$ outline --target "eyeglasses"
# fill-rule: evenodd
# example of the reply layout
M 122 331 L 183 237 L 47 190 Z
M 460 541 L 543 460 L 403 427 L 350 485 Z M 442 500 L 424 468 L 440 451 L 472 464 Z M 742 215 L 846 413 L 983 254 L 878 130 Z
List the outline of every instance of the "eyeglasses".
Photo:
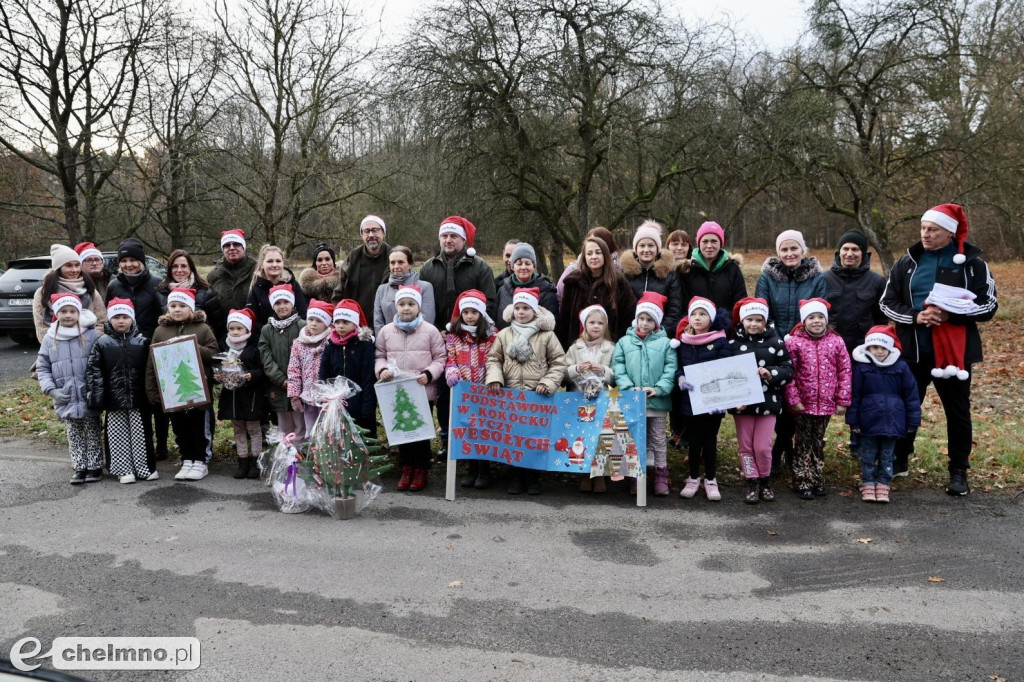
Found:
M 376 234 L 382 234 L 383 230 L 379 228 L 367 228 L 359 230 L 362 235 L 368 236 Z
M 234 242 L 226 243 L 222 248 L 225 250 L 232 249 L 242 249 L 243 247 L 242 245 Z

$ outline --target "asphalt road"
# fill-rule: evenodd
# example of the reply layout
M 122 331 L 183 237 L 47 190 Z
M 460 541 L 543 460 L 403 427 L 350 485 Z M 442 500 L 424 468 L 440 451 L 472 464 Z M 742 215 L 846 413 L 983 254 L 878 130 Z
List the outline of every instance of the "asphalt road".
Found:
M 617 680 L 843 679 L 956 680 L 1024 680 L 1024 509 L 1007 495 L 974 495 L 956 500 L 936 491 L 896 494 L 888 507 L 837 496 L 806 503 L 784 493 L 773 505 L 744 506 L 737 488 L 725 488 L 723 503 L 652 498 L 644 511 L 623 494 L 584 498 L 567 483 L 551 486 L 540 498 L 511 497 L 499 491 L 469 492 L 455 502 L 444 501 L 440 470 L 422 495 L 387 492 L 354 521 L 278 513 L 259 481 L 235 481 L 222 471 L 197 484 L 174 483 L 168 462 L 154 484 L 69 486 L 67 455 L 18 440 L 0 445 L 0 653 L 22 636 L 37 636 L 45 647 L 57 636 L 196 636 L 202 643 L 202 666 L 191 673 L 88 673 L 90 679 L 280 680 L 284 679 Z
M 4 334 L 0 338 L 0 385 L 12 379 L 18 379 L 29 376 L 29 369 L 35 360 L 38 350 L 38 346 L 25 346 L 17 344 Z

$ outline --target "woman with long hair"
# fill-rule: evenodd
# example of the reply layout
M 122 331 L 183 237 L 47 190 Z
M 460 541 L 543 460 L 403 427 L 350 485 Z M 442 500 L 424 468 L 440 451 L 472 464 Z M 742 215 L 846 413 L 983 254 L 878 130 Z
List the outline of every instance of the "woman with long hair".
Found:
M 51 295 L 61 293 L 70 293 L 78 296 L 84 309 L 90 310 L 97 318 L 97 328 L 101 330 L 106 318 L 106 310 L 103 298 L 97 291 L 94 281 L 83 270 L 79 254 L 69 247 L 61 244 L 53 244 L 50 249 L 51 261 L 51 269 L 44 277 L 41 285 L 36 291 L 33 298 L 33 317 L 37 339 L 41 344 L 54 319 L 54 312 L 50 307 Z
M 565 278 L 562 300 L 560 304 L 556 333 L 563 347 L 567 347 L 577 338 L 579 330 L 579 314 L 584 308 L 596 304 L 603 305 L 608 315 L 608 328 L 614 341 L 620 338 L 626 331 L 632 321 L 636 300 L 630 284 L 615 265 L 607 243 L 601 238 L 595 236 L 586 239 L 582 246 L 579 267 Z
M 300 319 L 304 318 L 307 310 L 307 301 L 293 272 L 289 269 L 286 254 L 279 246 L 267 244 L 261 247 L 257 259 L 257 267 L 254 273 L 246 306 L 256 314 L 256 320 L 252 333 L 258 334 L 268 319 L 275 314 L 269 299 L 270 288 L 282 284 L 291 284 L 295 298 L 294 312 L 299 315 Z
M 199 274 L 194 261 L 190 253 L 183 249 L 177 249 L 171 253 L 167 259 L 167 275 L 157 286 L 157 291 L 164 300 L 172 290 L 177 288 L 194 290 L 196 294 L 196 310 L 203 310 L 212 329 L 218 334 L 218 323 L 223 324 L 221 305 L 216 291 L 211 288 L 209 283 Z

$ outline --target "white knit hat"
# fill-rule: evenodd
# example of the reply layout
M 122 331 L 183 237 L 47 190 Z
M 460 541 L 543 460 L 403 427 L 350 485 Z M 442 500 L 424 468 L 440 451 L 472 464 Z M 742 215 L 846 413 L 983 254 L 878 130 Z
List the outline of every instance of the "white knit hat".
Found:
M 53 244 L 50 249 L 51 263 L 52 270 L 57 271 L 64 265 L 71 262 L 81 263 L 81 257 L 72 248 L 62 244 Z

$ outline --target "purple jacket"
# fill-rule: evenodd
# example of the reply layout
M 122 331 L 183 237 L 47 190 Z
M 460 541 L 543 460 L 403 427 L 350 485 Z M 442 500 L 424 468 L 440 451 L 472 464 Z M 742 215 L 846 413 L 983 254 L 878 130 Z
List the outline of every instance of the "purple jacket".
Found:
M 851 361 L 842 337 L 830 330 L 818 339 L 812 337 L 798 324 L 786 339 L 785 343 L 794 367 L 794 379 L 786 387 L 786 398 L 789 405 L 800 403 L 805 407 L 805 414 L 823 416 L 835 414 L 838 406 L 851 406 L 851 386 L 852 378 Z

